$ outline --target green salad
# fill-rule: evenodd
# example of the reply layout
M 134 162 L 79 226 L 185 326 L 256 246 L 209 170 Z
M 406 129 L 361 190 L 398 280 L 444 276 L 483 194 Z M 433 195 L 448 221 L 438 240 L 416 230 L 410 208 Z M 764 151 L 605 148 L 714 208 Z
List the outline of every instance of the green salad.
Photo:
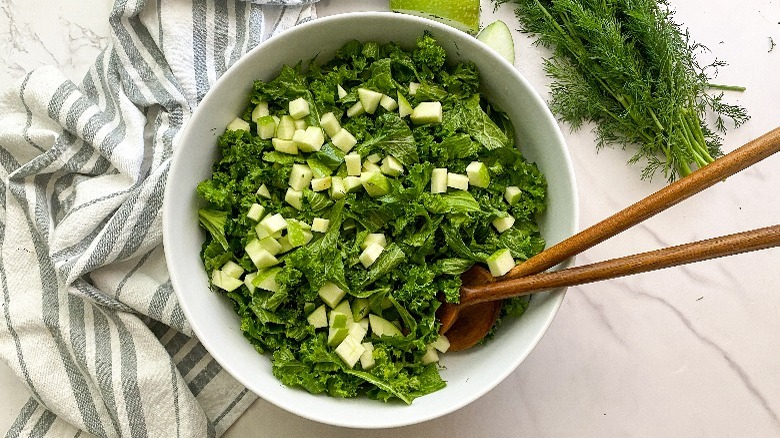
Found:
M 545 208 L 546 181 L 535 165 L 526 161 L 516 148 L 510 120 L 480 95 L 478 70 L 473 62 L 447 63 L 445 50 L 426 32 L 409 51 L 393 43 L 347 42 L 328 63 L 312 61 L 284 67 L 273 81 L 255 81 L 246 111 L 230 123 L 217 142 L 221 158 L 214 164 L 212 176 L 196 187 L 204 207 L 198 212 L 201 225 L 208 231 L 201 255 L 213 289 L 228 296 L 241 319 L 241 331 L 260 353 L 270 353 L 273 373 L 283 384 L 338 397 L 366 396 L 380 400 L 398 399 L 407 402 L 445 387 L 437 361 L 448 345 L 434 313 L 442 300 L 458 302 L 461 273 L 476 263 L 485 263 L 497 277 L 545 247 L 535 219 Z M 504 301 L 501 317 L 521 315 L 528 304 L 524 298 Z

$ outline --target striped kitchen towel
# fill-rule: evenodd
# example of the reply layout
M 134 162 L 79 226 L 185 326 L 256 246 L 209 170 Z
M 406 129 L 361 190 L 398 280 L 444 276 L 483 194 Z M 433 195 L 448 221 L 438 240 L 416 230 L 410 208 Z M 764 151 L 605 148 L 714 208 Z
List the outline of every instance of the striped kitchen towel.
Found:
M 72 83 L 54 68 L 45 67 L 30 72 L 18 85 L 0 96 L 0 249 L 0 285 L 3 297 L 0 312 L 0 356 L 27 386 L 32 395 L 5 436 L 75 436 L 87 433 L 99 436 L 201 437 L 221 435 L 256 398 L 218 366 L 193 335 L 171 288 L 161 246 L 161 205 L 171 154 L 190 115 L 214 81 L 244 53 L 268 37 L 316 16 L 312 0 L 116 0 L 110 15 L 109 46 L 99 56 L 80 84 Z

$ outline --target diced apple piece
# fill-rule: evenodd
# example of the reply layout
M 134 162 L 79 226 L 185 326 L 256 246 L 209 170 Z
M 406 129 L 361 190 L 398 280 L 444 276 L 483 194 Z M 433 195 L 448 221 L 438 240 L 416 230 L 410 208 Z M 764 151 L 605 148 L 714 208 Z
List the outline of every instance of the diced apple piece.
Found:
M 433 342 L 430 345 L 440 352 L 443 353 L 447 352 L 450 346 L 450 343 L 447 337 L 443 335 L 439 335 L 437 339 Z
M 245 250 L 246 253 L 250 258 L 258 269 L 261 269 L 273 266 L 279 263 L 278 259 L 260 244 L 259 240 L 253 239 L 246 245 Z
M 346 196 L 347 192 L 343 182 L 342 178 L 337 176 L 333 176 L 331 180 L 331 185 L 330 194 L 331 198 L 336 199 L 342 199 Z
M 293 140 L 287 140 L 275 137 L 276 138 L 272 138 L 272 146 L 276 151 L 293 155 L 298 155 L 298 148 Z
M 290 187 L 294 189 L 299 191 L 306 187 L 310 184 L 313 174 L 312 170 L 307 165 L 303 164 L 295 163 L 292 167 L 288 183 Z
M 277 241 L 280 245 L 280 249 L 279 253 L 282 254 L 288 252 L 294 248 L 290 243 L 289 240 L 288 236 L 284 235 L 277 239 Z
M 300 97 L 289 102 L 289 113 L 291 117 L 297 120 L 302 118 L 310 114 L 309 102 L 302 97 Z
M 353 319 L 356 323 L 364 319 L 368 314 L 370 310 L 370 301 L 366 298 L 356 298 L 351 306 L 352 310 Z M 367 324 L 365 328 L 369 327 Z M 365 321 L 368 323 L 368 320 Z
M 335 347 L 339 345 L 347 337 L 348 333 L 348 329 L 346 327 L 336 328 L 330 327 L 329 329 L 327 342 L 328 346 Z
M 276 130 L 277 124 L 277 120 L 272 116 L 265 115 L 256 120 L 257 128 L 257 132 L 258 136 L 262 139 L 270 139 L 274 137 Z
M 441 123 L 443 118 L 442 106 L 440 102 L 421 102 L 415 107 L 410 116 L 412 123 L 418 124 Z
M 376 110 L 382 98 L 383 94 L 375 91 L 364 88 L 358 88 L 358 96 L 363 107 L 366 112 L 372 115 Z
M 359 257 L 359 260 L 365 268 L 368 268 L 376 262 L 376 261 L 384 250 L 384 248 L 380 244 L 375 242 L 365 248 L 361 253 Z
M 511 228 L 514 224 L 515 218 L 510 215 L 504 217 L 495 219 L 492 222 L 492 224 L 500 234 Z
M 303 192 L 299 190 L 296 190 L 291 187 L 287 189 L 285 196 L 285 202 L 286 202 L 293 207 L 298 210 L 302 210 L 303 206 Z
M 234 261 L 230 260 L 223 265 L 220 269 L 223 273 L 231 277 L 236 278 L 240 278 L 244 271 L 242 267 L 236 263 Z
M 270 199 L 271 195 L 269 190 L 265 184 L 262 184 L 258 189 L 256 193 L 258 195 L 265 198 Z
M 353 322 L 348 325 L 348 336 L 359 342 L 363 340 L 367 333 L 367 329 L 362 326 L 363 325 Z
M 454 189 L 461 190 L 468 190 L 469 181 L 468 176 L 456 173 L 448 172 L 447 177 L 447 186 Z
M 294 123 L 296 130 L 306 130 L 308 126 L 307 120 L 303 119 L 299 119 L 294 121 Z
M 368 194 L 373 197 L 378 197 L 387 194 L 390 190 L 390 184 L 386 176 L 379 172 L 374 171 L 372 172 L 363 172 L 360 177 L 360 182 Z
M 275 256 L 281 252 L 281 244 L 273 237 L 269 235 L 258 239 L 259 245 L 270 253 Z
M 280 286 L 276 281 L 276 276 L 281 269 L 282 268 L 276 267 L 272 267 L 274 268 L 263 269 L 257 272 L 252 281 L 253 286 L 266 290 L 273 292 L 278 291 Z
M 342 152 L 347 153 L 357 144 L 357 140 L 350 132 L 343 128 L 331 137 L 331 143 L 342 151 Z
M 372 154 L 371 154 L 366 157 L 366 161 L 375 164 L 379 163 L 382 159 L 382 156 L 378 153 L 374 153 Z
M 360 176 L 348 176 L 343 178 L 344 185 L 347 193 L 353 193 L 359 190 L 363 187 Z
M 257 272 L 250 272 L 252 273 L 247 273 L 244 277 L 244 285 L 247 287 L 251 294 L 254 294 L 256 287 L 252 282 L 257 275 Z
M 361 102 L 359 101 L 353 105 L 349 108 L 347 109 L 347 113 L 346 113 L 348 117 L 353 117 L 364 114 L 366 112 Z
M 365 172 L 374 172 L 381 173 L 381 167 L 376 164 L 370 161 L 366 160 L 364 160 L 362 164 L 362 171 Z
M 434 363 L 439 361 L 438 352 L 433 346 L 430 345 L 426 347 L 426 352 L 421 358 L 421 363 L 426 364 Z
M 390 111 L 394 111 L 397 107 L 398 109 L 398 104 L 395 99 L 387 95 L 383 95 L 379 103 L 385 110 Z
M 324 328 L 328 326 L 328 323 L 325 304 L 318 307 L 311 313 L 307 316 L 307 321 L 315 328 Z
M 496 251 L 492 255 L 488 257 L 487 262 L 491 274 L 495 277 L 499 277 L 504 275 L 510 271 L 515 266 L 515 262 L 511 254 L 511 252 L 507 247 Z
M 374 348 L 372 342 L 364 342 L 361 344 L 364 348 L 364 351 L 360 358 L 361 367 L 365 370 L 369 370 L 375 365 L 375 361 L 373 357 L 373 352 Z
M 318 291 L 318 294 L 323 301 L 330 307 L 333 308 L 340 303 L 346 294 L 340 287 L 335 284 L 330 282 L 326 282 L 326 283 L 322 285 Z
M 421 84 L 416 82 L 410 82 L 409 85 L 408 90 L 409 88 L 409 94 L 413 96 L 416 95 L 417 92 Z
M 379 337 L 384 336 L 402 336 L 401 331 L 394 324 L 387 320 L 372 313 L 368 315 L 370 328 L 373 334 Z
M 296 131 L 294 120 L 290 115 L 282 115 L 277 126 L 275 136 L 277 138 L 285 140 L 292 140 L 295 129 Z
M 348 318 L 346 314 L 342 312 L 338 312 L 334 310 L 330 312 L 329 319 L 329 327 L 336 328 L 348 328 Z
M 435 194 L 447 192 L 448 168 L 436 168 L 432 170 L 431 183 L 431 193 Z
M 327 232 L 329 225 L 330 221 L 329 219 L 319 218 L 314 218 L 312 222 L 312 231 L 316 232 L 323 233 Z
M 269 115 L 268 103 L 265 101 L 260 101 L 255 107 L 252 112 L 251 117 L 252 121 L 258 124 L 258 120 Z
M 365 249 L 373 243 L 377 243 L 384 248 L 386 245 L 386 238 L 385 234 L 381 233 L 371 233 L 366 236 L 364 240 L 361 244 L 361 249 Z
M 359 154 L 355 153 L 351 153 L 344 156 L 345 165 L 346 165 L 347 174 L 351 176 L 360 176 L 362 169 L 362 160 Z
M 487 167 L 484 163 L 477 161 L 473 161 L 467 166 L 466 171 L 468 178 L 470 184 L 474 186 L 483 188 L 487 188 L 490 182 L 490 176 L 489 171 Z
M 258 222 L 262 218 L 265 213 L 265 209 L 261 204 L 253 203 L 247 213 L 247 217 L 253 221 Z
M 383 160 L 380 169 L 384 174 L 391 176 L 396 177 L 402 174 L 404 170 L 403 166 L 395 157 L 388 155 Z
M 397 98 L 399 107 L 399 117 L 403 118 L 407 116 L 412 114 L 413 108 L 406 98 L 398 90 L 397 94 Z
M 314 152 L 319 151 L 324 143 L 324 133 L 320 127 L 312 126 L 308 126 L 304 131 L 303 137 L 298 140 L 295 140 L 299 150 L 303 152 Z
M 231 131 L 236 131 L 241 130 L 249 132 L 250 131 L 250 127 L 249 123 L 242 119 L 238 117 L 236 117 L 226 126 L 226 130 Z
M 339 98 L 340 99 L 344 98 L 348 93 L 347 92 L 341 85 L 337 85 L 337 94 Z
M 320 125 L 325 132 L 329 137 L 332 137 L 342 129 L 339 121 L 332 112 L 328 112 L 320 118 Z
M 359 340 L 356 340 L 350 336 L 347 336 L 335 349 L 336 354 L 342 359 L 349 368 L 353 368 L 365 351 L 365 348 L 361 345 Z
M 277 213 L 272 215 L 267 216 L 258 224 L 266 230 L 268 235 L 273 235 L 287 228 L 287 221 L 281 214 Z
M 519 201 L 522 196 L 522 191 L 519 187 L 515 186 L 507 186 L 505 190 L 504 197 L 507 202 L 511 205 L 515 205 Z
M 244 283 L 240 280 L 232 277 L 220 270 L 215 269 L 212 273 L 212 284 L 228 292 L 230 292 L 240 287 Z
M 313 178 L 311 181 L 311 189 L 316 192 L 324 191 L 330 188 L 332 183 L 332 176 L 326 176 L 319 178 Z

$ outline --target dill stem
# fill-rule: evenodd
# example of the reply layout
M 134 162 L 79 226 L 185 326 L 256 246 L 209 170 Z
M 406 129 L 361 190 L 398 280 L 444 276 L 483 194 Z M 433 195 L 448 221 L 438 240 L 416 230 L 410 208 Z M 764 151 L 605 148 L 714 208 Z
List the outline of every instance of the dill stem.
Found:
M 733 91 L 744 92 L 747 88 L 743 86 L 727 85 L 721 84 L 707 83 L 706 85 L 708 88 L 720 90 L 725 91 Z

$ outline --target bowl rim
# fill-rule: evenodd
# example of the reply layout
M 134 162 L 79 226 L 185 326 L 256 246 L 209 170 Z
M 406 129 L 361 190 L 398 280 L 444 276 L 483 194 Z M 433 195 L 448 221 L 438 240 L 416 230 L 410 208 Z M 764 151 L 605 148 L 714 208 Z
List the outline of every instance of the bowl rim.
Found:
M 495 374 L 493 379 L 479 390 L 473 392 L 471 397 L 453 401 L 444 409 L 421 415 L 393 418 L 381 424 L 367 424 L 342 421 L 330 421 L 308 411 L 303 407 L 281 402 L 273 397 L 269 397 L 260 390 L 220 354 L 215 353 L 217 341 L 207 335 L 193 317 L 190 307 L 186 305 L 173 257 L 168 249 L 174 246 L 170 232 L 172 212 L 166 199 L 175 195 L 174 189 L 169 182 L 182 162 L 179 158 L 185 153 L 183 147 L 175 147 L 169 162 L 168 179 L 165 186 L 162 214 L 163 249 L 172 287 L 182 311 L 196 338 L 224 370 L 240 383 L 258 396 L 280 408 L 301 417 L 324 424 L 343 427 L 372 429 L 400 427 L 429 421 L 454 412 L 475 401 L 497 386 L 516 370 L 519 366 L 536 347 L 551 325 L 565 297 L 566 288 L 543 293 L 546 300 L 551 300 L 550 310 L 543 319 L 542 328 L 533 336 L 527 354 L 519 355 L 503 372 Z M 572 160 L 561 130 L 543 98 L 513 64 L 494 52 L 486 45 L 472 36 L 449 26 L 427 18 L 391 12 L 377 11 L 359 11 L 331 15 L 306 22 L 266 39 L 244 54 L 214 82 L 195 109 L 181 131 L 177 144 L 184 143 L 194 129 L 192 122 L 202 108 L 216 98 L 210 90 L 222 88 L 222 84 L 231 80 L 231 72 L 239 70 L 267 45 L 298 32 L 305 32 L 331 23 L 354 18 L 369 18 L 407 20 L 446 34 L 456 33 L 461 36 L 471 38 L 475 44 L 485 46 L 485 55 L 511 69 L 515 78 L 528 89 L 534 91 L 531 97 L 546 109 L 544 117 L 555 126 L 555 140 L 563 145 L 563 164 L 571 180 L 570 190 L 573 200 L 569 228 L 576 233 L 579 221 L 579 198 Z M 564 268 L 574 263 L 573 257 L 553 269 Z

